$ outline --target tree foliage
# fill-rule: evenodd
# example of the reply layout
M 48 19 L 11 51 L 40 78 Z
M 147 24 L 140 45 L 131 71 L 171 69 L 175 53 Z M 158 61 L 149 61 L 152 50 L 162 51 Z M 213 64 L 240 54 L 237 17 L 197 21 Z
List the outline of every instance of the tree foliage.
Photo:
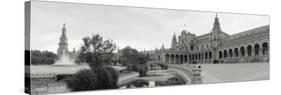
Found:
M 78 56 L 78 61 L 88 63 L 91 69 L 91 70 L 82 71 L 82 73 L 80 72 L 71 77 L 67 80 L 67 83 L 68 87 L 74 91 L 87 90 L 109 89 L 117 88 L 117 82 L 119 77 L 119 73 L 112 68 L 107 65 L 112 62 L 113 54 L 114 56 L 113 51 L 114 51 L 116 47 L 112 40 L 104 40 L 101 36 L 97 34 L 93 34 L 92 37 L 87 37 L 83 38 L 83 44 L 81 47 L 80 52 Z M 90 77 L 96 77 L 94 78 L 88 78 Z M 85 85 L 83 86 L 78 86 L 80 85 Z
M 96 74 L 98 79 L 98 82 L 96 84 L 97 88 L 95 89 L 111 89 L 118 88 L 117 83 L 119 75 L 116 71 L 111 68 L 100 68 L 93 70 Z
M 82 70 L 70 77 L 66 79 L 67 86 L 73 91 L 94 90 L 109 89 L 113 89 L 118 88 L 117 83 L 119 75 L 118 72 L 111 68 L 98 68 L 94 70 Z
M 112 57 L 114 56 L 113 52 L 116 48 L 116 46 L 113 42 L 112 40 L 103 40 L 103 39 L 100 35 L 96 34 L 97 35 L 93 34 L 92 37 L 87 37 L 83 38 L 83 45 L 81 46 L 80 53 L 78 57 L 78 61 L 81 62 L 85 62 L 89 64 L 91 68 L 99 67 L 102 66 L 107 65 L 112 62 Z
M 107 72 L 112 75 L 110 75 L 111 79 L 110 77 L 111 80 L 109 82 L 112 86 L 110 87 L 114 88 L 117 88 L 117 84 L 119 77 L 120 73 L 119 75 L 119 72 L 114 69 L 110 67 L 106 67 Z
M 82 70 L 80 71 L 67 79 L 66 78 L 66 82 L 68 87 L 69 88 L 73 91 L 77 91 L 90 90 L 96 89 L 97 87 L 96 83 L 98 82 L 97 76 L 95 72 L 94 74 L 92 70 Z
M 31 50 L 31 64 L 34 65 L 49 65 L 54 64 L 56 59 L 57 59 L 57 55 L 55 53 L 48 51 Z
M 121 63 L 122 63 L 126 65 L 128 67 L 129 71 L 135 71 L 140 73 L 140 77 L 145 76 L 147 71 L 148 70 L 146 64 L 145 64 L 148 60 L 149 62 L 149 56 L 138 52 L 137 50 L 130 47 L 126 47 L 120 51 L 122 52 Z

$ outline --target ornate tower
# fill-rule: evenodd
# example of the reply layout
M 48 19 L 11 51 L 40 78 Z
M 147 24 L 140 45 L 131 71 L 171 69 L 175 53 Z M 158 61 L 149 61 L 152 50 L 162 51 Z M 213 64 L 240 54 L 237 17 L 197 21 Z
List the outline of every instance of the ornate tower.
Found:
M 64 54 L 68 54 L 68 46 L 66 33 L 66 29 L 65 24 L 63 24 L 62 33 L 60 37 L 60 42 L 58 43 L 59 47 L 57 51 L 57 55 L 60 57 Z
M 211 33 L 211 43 L 213 48 L 214 46 L 214 48 L 218 46 L 218 42 L 221 38 L 220 39 L 220 34 L 222 31 L 220 27 L 219 19 L 218 18 L 217 13 L 215 19 Z
M 220 34 L 222 33 L 222 32 L 219 21 L 217 14 L 216 15 L 215 19 L 211 33 L 211 43 L 212 53 L 211 51 L 212 58 L 212 62 L 217 63 L 218 61 L 218 55 L 217 57 L 218 53 L 218 48 L 221 38 Z
M 175 49 L 177 44 L 177 39 L 175 33 L 174 34 L 172 39 L 171 48 L 174 49 Z

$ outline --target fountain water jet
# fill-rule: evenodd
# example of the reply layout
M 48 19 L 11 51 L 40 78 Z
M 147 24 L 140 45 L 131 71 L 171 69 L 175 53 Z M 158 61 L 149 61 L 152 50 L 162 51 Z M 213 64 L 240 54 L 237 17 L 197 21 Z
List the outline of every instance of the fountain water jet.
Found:
M 63 53 L 60 57 L 60 59 L 56 61 L 54 65 L 76 65 L 76 64 L 73 59 L 70 58 L 69 54 L 65 53 L 65 51 L 63 51 Z

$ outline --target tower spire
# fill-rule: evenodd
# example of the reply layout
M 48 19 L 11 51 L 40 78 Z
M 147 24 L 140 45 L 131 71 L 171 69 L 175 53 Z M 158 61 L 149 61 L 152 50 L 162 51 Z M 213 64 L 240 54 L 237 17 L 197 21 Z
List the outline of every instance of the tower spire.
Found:
M 64 22 L 62 29 L 62 33 L 60 37 L 59 46 L 59 47 L 57 51 L 58 56 L 62 56 L 64 53 L 68 53 L 68 45 L 67 41 L 66 30 L 65 24 Z
M 216 19 L 217 17 L 217 12 L 216 14 Z
M 215 48 L 218 46 L 218 41 L 221 40 L 221 36 L 219 36 L 222 31 L 220 25 L 219 19 L 217 13 L 216 14 L 215 19 L 212 30 L 211 35 L 212 35 L 211 38 L 212 39 L 211 42 L 212 43 L 211 46 Z
M 215 32 L 221 32 L 220 24 L 219 19 L 217 14 L 216 12 L 215 21 L 214 22 L 212 31 Z
M 177 41 L 176 34 L 174 33 L 172 40 L 171 47 L 172 49 L 176 47 Z
M 63 22 L 63 25 L 62 32 L 66 32 L 65 22 L 64 24 Z

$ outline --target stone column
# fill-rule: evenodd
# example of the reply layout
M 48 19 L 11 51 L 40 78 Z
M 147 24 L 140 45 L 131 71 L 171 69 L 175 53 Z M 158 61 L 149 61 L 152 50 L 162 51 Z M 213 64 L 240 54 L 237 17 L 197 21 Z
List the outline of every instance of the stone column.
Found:
M 260 46 L 259 51 L 259 56 L 262 56 L 263 54 L 263 50 L 262 46 Z
M 235 59 L 238 64 L 240 62 L 239 58 L 240 60 L 240 55 L 239 48 L 237 48 L 238 53 L 237 51 L 237 57 Z
M 260 60 L 260 62 L 264 62 L 263 57 L 264 59 L 262 52 L 262 46 L 260 44 L 259 52 L 259 56 L 258 57 Z

